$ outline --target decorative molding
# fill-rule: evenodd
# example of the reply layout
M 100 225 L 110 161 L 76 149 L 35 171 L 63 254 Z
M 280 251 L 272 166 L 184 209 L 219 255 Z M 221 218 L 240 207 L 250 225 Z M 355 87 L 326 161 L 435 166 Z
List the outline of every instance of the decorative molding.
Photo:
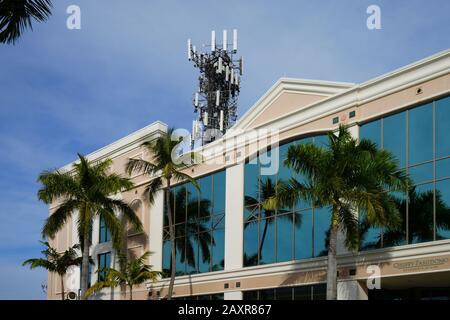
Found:
M 246 278 L 251 278 L 267 276 L 283 275 L 301 272 L 308 272 L 326 270 L 327 264 L 327 257 L 319 257 L 317 258 L 305 259 L 297 261 L 291 261 L 243 268 L 238 270 L 220 271 L 192 275 L 180 276 L 175 279 L 175 286 L 190 285 L 224 281 L 231 281 Z M 450 253 L 450 240 L 443 240 L 417 244 L 401 246 L 341 255 L 337 257 L 339 268 L 374 263 L 389 261 L 389 262 L 428 256 L 438 256 Z M 167 287 L 170 279 L 163 279 L 157 282 L 147 284 L 147 289 L 159 289 Z
M 114 142 L 91 153 L 86 156 L 89 161 L 99 161 L 108 158 L 114 158 L 119 156 L 136 148 L 143 142 L 151 138 L 156 137 L 160 134 L 167 132 L 168 126 L 164 123 L 160 121 L 156 121 L 151 124 L 128 135 Z M 60 170 L 64 172 L 72 170 L 73 164 L 78 163 L 78 159 L 62 167 Z

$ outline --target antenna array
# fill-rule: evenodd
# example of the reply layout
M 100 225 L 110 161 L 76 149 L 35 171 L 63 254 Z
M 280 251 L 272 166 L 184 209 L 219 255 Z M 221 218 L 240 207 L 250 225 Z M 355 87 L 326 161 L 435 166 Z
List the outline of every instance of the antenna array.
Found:
M 191 39 L 188 39 L 188 58 L 200 72 L 199 81 L 199 86 L 193 96 L 194 112 L 198 114 L 197 119 L 193 121 L 192 132 L 192 144 L 201 138 L 202 145 L 213 141 L 219 130 L 223 135 L 230 126 L 237 120 L 237 99 L 240 92 L 241 77 L 243 73 L 243 58 L 235 59 L 237 51 L 237 30 L 234 29 L 232 35 L 232 42 L 228 43 L 227 34 L 227 30 L 223 30 L 222 38 L 223 39 L 221 44 L 216 43 L 216 35 L 215 31 L 211 31 L 211 44 L 208 51 L 202 52 L 197 51 L 196 45 L 192 45 Z M 202 46 L 206 48 L 209 46 Z

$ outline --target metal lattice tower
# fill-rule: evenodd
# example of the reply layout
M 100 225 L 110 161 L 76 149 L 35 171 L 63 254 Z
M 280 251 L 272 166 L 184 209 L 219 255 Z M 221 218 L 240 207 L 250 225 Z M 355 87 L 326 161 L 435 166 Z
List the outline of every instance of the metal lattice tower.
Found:
M 201 139 L 202 145 L 210 142 L 214 140 L 218 133 L 224 134 L 229 127 L 237 120 L 237 100 L 240 90 L 240 77 L 243 73 L 243 58 L 236 60 L 234 58 L 237 52 L 237 30 L 233 29 L 233 42 L 228 45 L 227 36 L 227 30 L 223 30 L 223 40 L 221 45 L 216 44 L 216 38 L 215 31 L 211 31 L 211 41 L 210 50 L 206 52 L 198 52 L 195 46 L 193 46 L 190 39 L 188 41 L 188 58 L 200 72 L 198 90 L 194 93 L 193 98 L 194 112 L 198 114 L 197 119 L 193 121 L 192 134 L 192 146 L 196 140 Z

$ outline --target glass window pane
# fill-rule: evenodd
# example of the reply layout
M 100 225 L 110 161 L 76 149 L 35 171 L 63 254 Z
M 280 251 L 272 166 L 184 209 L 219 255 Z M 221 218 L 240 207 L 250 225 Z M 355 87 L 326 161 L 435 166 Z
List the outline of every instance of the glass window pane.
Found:
M 175 239 L 176 247 L 176 267 L 175 272 L 177 276 L 186 274 L 185 273 L 185 238 L 184 237 Z
M 210 270 L 210 263 L 212 254 L 211 247 L 211 233 L 209 232 L 204 232 L 199 234 L 197 239 L 199 247 L 199 271 L 200 273 L 205 272 L 209 272 Z
M 450 239 L 450 180 L 444 180 L 436 183 L 436 228 L 437 226 L 436 235 L 436 240 L 446 239 Z
M 436 162 L 436 179 L 450 177 L 450 158 L 445 159 L 441 160 L 440 160 Z
M 216 229 L 225 228 L 225 215 L 223 214 L 219 215 L 216 215 L 212 217 L 212 223 L 213 229 Z
M 425 164 L 408 168 L 408 173 L 414 184 L 417 184 L 433 180 L 433 162 L 431 162 Z
M 212 220 L 210 215 L 209 206 L 209 201 L 201 198 L 199 212 L 199 216 L 198 221 L 194 223 L 197 224 L 198 230 L 200 232 L 202 232 L 210 230 L 212 226 Z
M 268 218 L 260 220 L 260 244 L 259 242 L 260 250 L 260 264 L 266 264 L 273 263 L 276 261 L 275 238 L 275 219 L 274 217 Z
M 323 208 L 315 208 L 314 211 L 314 255 L 315 257 L 327 255 L 327 251 L 328 233 L 330 227 L 331 219 L 331 207 L 325 207 Z
M 446 97 L 446 98 L 436 101 L 435 106 L 436 104 L 436 153 L 438 158 L 448 156 L 450 155 L 450 141 L 449 137 L 450 119 L 450 97 Z
M 259 167 L 257 164 L 253 164 L 247 163 L 244 169 L 245 173 L 244 182 L 244 192 L 245 196 L 251 197 L 257 199 L 258 199 L 258 189 L 259 171 Z
M 213 195 L 214 198 L 213 203 L 214 209 L 214 213 L 221 213 L 225 211 L 225 179 L 226 179 L 225 175 L 225 171 L 221 171 L 219 172 L 214 174 L 213 179 L 214 188 Z
M 195 228 L 195 224 L 190 223 L 186 224 L 187 223 L 182 223 L 174 226 L 175 230 L 175 237 L 184 237 L 186 234 L 186 227 L 188 227 L 188 228 L 193 225 Z
M 277 171 L 278 171 L 279 163 L 277 163 L 279 160 L 279 150 L 280 149 L 276 148 L 273 150 L 269 150 L 260 154 L 258 158 L 260 165 L 260 175 L 263 176 L 272 175 L 276 175 Z M 273 159 L 272 156 L 274 157 L 278 157 L 278 159 Z
M 190 234 L 186 239 L 186 273 L 189 274 L 193 274 L 197 273 L 197 269 L 199 256 L 198 244 L 197 239 L 198 241 L 198 235 L 196 234 Z
M 292 176 L 293 176 L 293 172 L 284 164 L 284 160 L 285 160 L 287 156 L 287 152 L 288 148 L 293 144 L 290 143 L 288 144 L 282 145 L 280 148 L 280 165 L 277 177 L 277 181 L 282 181 L 286 183 L 288 183 Z M 279 209 L 285 212 L 292 211 L 292 205 L 288 205 L 280 209 L 279 207 Z
M 224 270 L 224 266 L 224 229 L 218 229 L 213 231 L 213 240 L 214 246 L 213 244 L 212 261 L 212 271 Z
M 313 285 L 312 288 L 313 296 L 313 300 L 326 300 L 326 285 L 324 284 L 321 284 L 317 285 Z
M 318 145 L 318 146 L 323 148 L 327 148 L 329 140 L 328 137 L 328 135 L 324 134 L 326 135 L 322 135 L 313 137 L 313 140 L 314 144 Z
M 244 266 L 252 266 L 257 265 L 258 261 L 258 223 L 254 222 L 252 223 L 246 223 L 244 226 L 244 262 Z
M 258 291 L 256 290 L 252 290 L 250 291 L 244 291 L 243 294 L 243 300 L 258 300 Z
M 409 165 L 419 163 L 433 159 L 433 113 L 432 104 L 428 104 L 423 106 L 408 110 L 408 161 Z
M 294 288 L 294 300 L 312 300 L 312 287 L 310 286 L 299 286 Z
M 433 203 L 434 199 L 433 184 L 428 184 L 415 187 L 409 194 L 408 220 L 409 228 L 408 230 L 409 234 L 409 243 L 419 243 L 433 240 Z
M 364 125 L 360 127 L 360 139 L 368 139 L 377 144 L 377 146 L 381 148 L 382 144 L 381 143 L 381 119 L 376 121 L 375 121 L 365 124 Z
M 186 217 L 186 187 L 184 183 L 183 185 L 177 186 L 174 189 L 175 203 L 174 207 L 175 215 L 175 223 L 180 223 L 185 221 Z
M 313 245 L 312 240 L 312 232 L 313 228 L 312 223 L 312 210 L 305 210 L 307 211 L 298 212 L 294 214 L 295 224 L 295 259 L 298 260 L 312 257 L 312 249 Z
M 287 287 L 283 288 L 276 288 L 276 300 L 293 300 L 293 288 L 291 287 Z
M 253 205 L 255 206 L 248 207 L 244 207 L 244 221 L 248 222 L 258 218 L 259 216 L 259 205 Z M 247 203 L 257 201 L 252 198 L 248 197 L 249 198 L 246 198 Z
M 171 249 L 170 240 L 164 240 L 163 245 L 163 260 L 162 267 L 164 274 L 165 272 L 165 277 L 169 277 L 170 276 L 171 264 Z
M 199 194 L 197 190 L 193 184 L 189 182 L 189 183 L 186 184 L 186 217 L 188 222 L 192 222 L 195 223 L 199 215 Z M 182 210 L 177 211 L 178 212 Z
M 382 245 L 382 229 L 377 227 L 371 226 L 366 217 L 365 213 L 360 212 L 359 221 L 359 228 L 360 250 L 362 251 L 372 249 L 380 248 Z
M 383 148 L 388 150 L 392 152 L 400 163 L 400 167 L 405 167 L 406 161 L 406 112 L 401 113 L 397 114 L 387 117 L 383 119 Z
M 280 262 L 293 260 L 293 214 L 286 214 L 282 215 L 278 215 L 276 219 L 277 227 L 277 261 Z
M 401 221 L 397 227 L 383 230 L 383 247 L 397 246 L 406 244 L 406 197 L 405 193 L 401 192 L 393 192 L 389 194 L 393 197 L 400 214 L 400 219 Z
M 204 199 L 208 200 L 212 202 L 212 175 L 209 175 L 198 179 L 198 183 L 199 185 L 201 198 Z
M 260 290 L 259 293 L 259 300 L 275 300 L 275 289 L 268 289 L 264 290 Z

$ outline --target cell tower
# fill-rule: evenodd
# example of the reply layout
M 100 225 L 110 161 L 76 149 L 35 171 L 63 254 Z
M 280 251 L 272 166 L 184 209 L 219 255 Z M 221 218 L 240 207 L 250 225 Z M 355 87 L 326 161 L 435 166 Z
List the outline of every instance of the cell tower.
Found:
M 193 98 L 194 112 L 198 114 L 198 118 L 193 121 L 192 134 L 192 146 L 197 141 L 201 139 L 202 146 L 214 140 L 220 133 L 224 134 L 229 127 L 236 121 L 237 115 L 237 100 L 240 90 L 240 77 L 243 73 L 243 57 L 235 61 L 235 56 L 237 52 L 237 30 L 233 29 L 232 41 L 229 45 L 227 37 L 227 30 L 223 30 L 223 37 L 222 44 L 216 44 L 216 31 L 211 31 L 211 45 L 202 47 L 209 47 L 209 51 L 201 52 L 197 51 L 196 47 L 192 45 L 191 39 L 188 39 L 188 59 L 194 63 L 194 66 L 200 70 L 199 84 L 198 90 L 194 93 Z

